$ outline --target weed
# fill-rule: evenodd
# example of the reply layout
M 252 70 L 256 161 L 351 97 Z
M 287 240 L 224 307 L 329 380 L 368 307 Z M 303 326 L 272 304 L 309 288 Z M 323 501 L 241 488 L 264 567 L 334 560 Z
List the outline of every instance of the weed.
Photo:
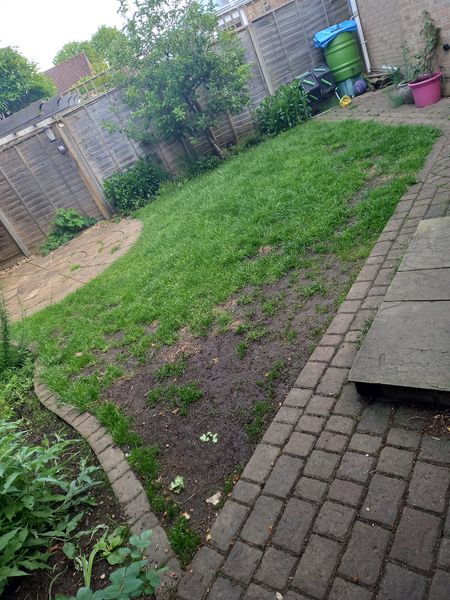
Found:
M 175 522 L 168 532 L 168 537 L 172 547 L 179 558 L 182 565 L 187 566 L 190 562 L 201 541 L 200 535 L 189 527 L 189 522 L 185 517 L 181 516 Z
M 325 286 L 320 283 L 316 282 L 308 285 L 299 287 L 299 292 L 300 296 L 307 299 L 317 295 L 324 296 L 327 294 L 327 290 Z
M 316 305 L 315 310 L 316 313 L 319 314 L 326 314 L 330 312 L 330 307 L 326 304 L 319 304 L 321 305 Z
M 181 358 L 174 362 L 170 362 L 165 364 L 158 369 L 155 374 L 156 378 L 160 381 L 164 379 L 180 377 L 182 375 L 186 372 L 187 364 L 186 358 Z
M 203 393 L 199 387 L 197 382 L 194 381 L 181 385 L 172 384 L 167 386 L 155 386 L 149 393 L 147 397 L 147 401 L 150 406 L 154 406 L 161 403 L 167 403 L 179 409 L 179 415 L 186 415 L 189 405 L 200 399 L 203 395 Z
M 74 209 L 65 209 L 61 208 L 56 210 L 51 225 L 50 232 L 40 248 L 41 252 L 44 256 L 74 238 L 85 229 L 96 223 L 96 219 L 81 214 Z
M 267 400 L 259 400 L 254 403 L 252 410 L 252 420 L 246 426 L 246 433 L 249 440 L 253 443 L 255 443 L 259 441 L 268 422 L 269 417 L 274 411 L 274 407 L 272 403 Z
M 367 319 L 358 335 L 358 337 L 356 341 L 356 345 L 358 349 L 360 349 L 365 338 L 370 329 L 372 324 L 374 320 L 374 317 L 370 317 L 372 318 Z
M 154 446 L 143 446 L 141 447 L 136 447 L 132 449 L 128 457 L 128 461 L 138 474 L 145 478 L 152 480 L 157 479 L 160 465 L 159 466 L 158 457 L 160 452 L 158 447 Z
M 82 267 L 81 266 L 80 264 L 72 264 L 69 269 L 70 272 L 73 272 L 78 270 Z
M 287 342 L 291 343 L 293 342 L 297 339 L 298 335 L 297 331 L 294 329 L 292 329 L 286 328 L 282 334 L 282 336 Z
M 240 296 L 236 302 L 240 305 L 248 305 L 255 301 L 255 300 L 257 296 L 256 292 L 252 292 L 254 293 L 245 293 Z
M 253 326 L 251 322 L 248 322 L 244 321 L 238 325 L 235 331 L 236 334 L 243 334 L 248 332 L 251 331 L 251 330 Z
M 244 359 L 248 351 L 249 347 L 247 342 L 242 341 L 237 344 L 235 351 L 238 357 L 242 360 Z
M 120 249 L 120 246 L 119 245 L 115 245 L 111 247 L 110 254 L 114 254 L 116 252 Z

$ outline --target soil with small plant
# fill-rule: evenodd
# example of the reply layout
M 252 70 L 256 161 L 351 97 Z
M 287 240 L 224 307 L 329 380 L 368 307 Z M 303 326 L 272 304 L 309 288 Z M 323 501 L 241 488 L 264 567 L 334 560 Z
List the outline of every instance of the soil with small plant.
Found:
M 204 337 L 195 337 L 183 329 L 176 344 L 158 349 L 145 364 L 117 381 L 107 392 L 104 399 L 119 406 L 131 420 L 131 427 L 142 439 L 145 446 L 158 447 L 159 481 L 167 490 L 176 477 L 182 477 L 185 485 L 173 495 L 193 529 L 205 535 L 239 474 L 323 333 L 359 267 L 359 262 L 344 263 L 332 256 L 311 256 L 303 261 L 304 267 L 292 272 L 275 283 L 254 289 L 249 287 L 218 309 L 222 323 Z M 216 506 L 206 501 L 219 491 L 222 497 Z M 171 515 L 166 513 L 165 527 L 171 526 Z M 272 251 L 269 247 L 260 252 Z

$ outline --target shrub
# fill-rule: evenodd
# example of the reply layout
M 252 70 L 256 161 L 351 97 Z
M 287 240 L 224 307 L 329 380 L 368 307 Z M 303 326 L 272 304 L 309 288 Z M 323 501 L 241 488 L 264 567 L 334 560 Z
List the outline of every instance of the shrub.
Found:
M 95 483 L 91 477 L 96 467 L 87 467 L 85 461 L 80 461 L 80 471 L 77 478 L 71 481 L 61 459 L 71 442 L 57 438 L 51 441 L 45 437 L 41 445 L 33 446 L 27 444 L 26 433 L 20 430 L 21 423 L 0 420 L 0 454 L 1 458 L 0 475 L 0 596 L 9 577 L 25 576 L 32 570 L 44 568 L 50 555 L 48 550 L 53 539 L 67 539 L 74 531 L 83 515 L 82 510 L 73 515 L 73 509 L 79 507 L 81 503 L 90 501 L 87 492 Z
M 255 117 L 259 129 L 263 134 L 272 135 L 276 135 L 283 131 L 287 130 L 309 119 L 311 115 L 310 109 L 308 103 L 307 95 L 297 80 L 295 80 L 289 84 L 283 85 L 279 87 L 273 96 L 268 96 L 255 111 Z
M 103 188 L 106 199 L 110 202 L 115 210 L 121 214 L 128 214 L 148 203 L 156 194 L 164 177 L 162 171 L 149 159 L 139 159 L 133 166 L 123 171 L 119 171 L 113 174 L 103 182 Z
M 194 161 L 188 164 L 187 173 L 189 177 L 194 177 L 212 170 L 219 166 L 223 162 L 219 156 L 213 154 L 209 154 L 198 158 Z
M 74 209 L 58 209 L 55 213 L 51 226 L 50 232 L 40 248 L 41 252 L 44 256 L 48 254 L 60 246 L 68 242 L 79 234 L 80 232 L 96 223 L 96 219 L 81 214 Z

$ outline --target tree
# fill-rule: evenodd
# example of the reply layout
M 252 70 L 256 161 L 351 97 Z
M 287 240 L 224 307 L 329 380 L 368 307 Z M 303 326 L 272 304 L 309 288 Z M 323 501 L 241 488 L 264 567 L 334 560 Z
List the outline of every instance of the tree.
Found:
M 38 72 L 36 64 L 28 60 L 15 49 L 11 47 L 0 48 L 0 118 L 4 118 L 38 100 L 49 98 L 56 93 L 56 88 L 53 82 L 47 77 Z
M 135 120 L 138 124 L 132 131 L 143 139 L 148 139 L 151 130 L 161 137 L 173 137 L 181 139 L 188 153 L 192 156 L 188 138 L 205 135 L 214 153 L 222 158 L 222 153 L 211 130 L 221 113 L 239 111 L 249 101 L 246 86 L 249 75 L 249 69 L 244 60 L 244 51 L 237 37 L 231 33 L 218 28 L 218 21 L 211 2 L 206 8 L 199 2 L 191 0 L 181 3 L 174 0 L 134 0 L 135 12 L 129 17 L 129 2 L 121 0 L 121 14 L 128 19 L 125 29 L 129 43 L 122 56 L 122 64 L 126 66 L 128 75 L 124 82 L 124 97 L 133 108 Z

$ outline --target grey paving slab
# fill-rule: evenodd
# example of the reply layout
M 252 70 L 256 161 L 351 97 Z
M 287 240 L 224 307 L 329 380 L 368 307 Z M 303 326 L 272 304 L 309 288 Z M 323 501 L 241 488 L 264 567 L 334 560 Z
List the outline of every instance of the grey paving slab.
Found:
M 399 268 L 399 272 L 403 271 L 444 268 L 450 268 L 450 217 L 442 217 L 438 218 L 422 220 L 419 224 L 415 234 L 412 239 L 407 252 Z
M 436 269 L 432 269 L 412 271 L 403 271 L 397 273 L 389 289 L 385 298 L 386 302 L 407 301 L 427 301 L 450 300 L 450 268 L 440 268 Z

